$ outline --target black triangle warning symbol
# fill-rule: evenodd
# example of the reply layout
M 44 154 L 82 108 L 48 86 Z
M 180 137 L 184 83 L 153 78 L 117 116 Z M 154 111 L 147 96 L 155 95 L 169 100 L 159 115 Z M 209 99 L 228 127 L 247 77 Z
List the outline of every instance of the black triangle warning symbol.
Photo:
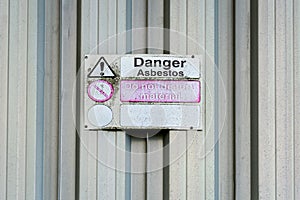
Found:
M 115 75 L 113 71 L 107 62 L 104 57 L 101 57 L 97 62 L 93 69 L 91 71 L 88 75 L 89 78 L 95 78 L 108 77 L 106 78 L 112 77 L 110 78 L 115 77 Z

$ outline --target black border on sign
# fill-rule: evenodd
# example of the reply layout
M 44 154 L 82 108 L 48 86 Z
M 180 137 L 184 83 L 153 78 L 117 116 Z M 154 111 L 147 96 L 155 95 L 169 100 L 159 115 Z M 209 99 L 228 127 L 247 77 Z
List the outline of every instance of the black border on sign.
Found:
M 102 56 L 97 62 L 91 71 L 91 73 L 90 71 L 87 77 L 90 78 L 112 78 L 116 77 L 116 74 L 115 73 L 110 66 L 104 57 Z M 114 75 L 115 76 L 91 76 L 91 75 L 95 69 L 102 59 L 103 59 L 103 60 L 112 72 Z

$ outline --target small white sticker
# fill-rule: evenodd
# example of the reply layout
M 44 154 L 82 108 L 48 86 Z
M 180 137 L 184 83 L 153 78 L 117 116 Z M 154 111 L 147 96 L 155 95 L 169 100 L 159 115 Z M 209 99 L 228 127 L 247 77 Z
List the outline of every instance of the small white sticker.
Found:
M 112 116 L 113 118 L 112 112 L 110 108 L 104 105 L 96 105 L 92 107 L 91 107 L 88 112 L 88 119 L 91 124 L 97 127 L 103 127 L 107 125 L 112 121 Z

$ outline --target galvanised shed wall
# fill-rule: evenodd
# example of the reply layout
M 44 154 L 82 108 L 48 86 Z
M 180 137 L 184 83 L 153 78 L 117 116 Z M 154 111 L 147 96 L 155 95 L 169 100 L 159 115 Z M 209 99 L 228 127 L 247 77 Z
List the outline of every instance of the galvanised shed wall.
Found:
M 234 0 L 77 0 L 19 0 L 0 0 L 0 81 L 0 199 L 64 199 L 92 199 L 246 199 L 280 199 L 295 200 L 300 198 L 299 147 L 300 95 L 300 48 L 300 0 Z M 204 131 L 163 131 L 155 136 L 144 139 L 132 137 L 125 131 L 98 131 L 83 132 L 81 125 L 81 104 L 80 93 L 81 83 L 75 81 L 85 55 L 89 53 L 103 54 L 148 53 L 203 54 L 205 66 L 204 74 L 206 86 L 203 91 L 206 95 Z M 105 166 L 96 160 L 100 157 L 117 168 L 123 168 L 132 172 L 139 171 L 143 173 L 126 173 Z M 150 173 L 144 172 L 175 158 L 184 151 L 173 164 Z M 146 153 L 168 146 L 162 153 L 152 156 Z M 117 148 L 132 152 L 127 154 Z

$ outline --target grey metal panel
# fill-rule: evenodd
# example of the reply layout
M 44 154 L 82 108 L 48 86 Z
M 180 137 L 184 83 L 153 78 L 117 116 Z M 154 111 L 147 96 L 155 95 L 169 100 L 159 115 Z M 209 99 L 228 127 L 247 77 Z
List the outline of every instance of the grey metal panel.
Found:
M 76 141 L 76 132 L 74 123 L 76 118 L 74 115 L 76 111 L 73 111 L 72 103 L 74 103 L 74 97 L 76 97 L 74 86 L 76 86 L 76 73 L 77 63 L 76 64 L 77 49 L 77 0 L 63 0 L 61 3 L 61 28 L 60 32 L 61 42 L 61 51 L 60 76 L 59 99 L 60 103 L 59 108 L 59 120 L 60 118 L 59 127 L 59 170 L 58 175 L 59 183 L 58 185 L 59 189 L 58 198 L 65 200 L 70 199 L 75 199 L 75 169 L 76 149 L 75 145 Z
M 164 34 L 164 29 L 163 31 L 164 25 L 164 12 L 163 14 L 164 8 L 164 2 L 160 0 L 151 0 L 153 1 L 148 1 L 148 10 L 147 23 L 148 27 L 147 34 L 147 39 L 148 53 L 151 54 L 162 54 L 164 49 L 163 48 L 164 40 L 163 42 Z
M 38 57 L 45 54 L 38 52 L 38 43 L 45 43 L 45 41 L 41 41 L 38 35 L 38 20 L 42 20 L 44 24 L 43 18 L 38 17 L 38 8 L 40 8 L 37 0 L 30 0 L 26 1 L 17 1 L 11 2 L 5 6 L 5 1 L 1 6 L 1 14 L 6 15 L 8 21 L 1 19 L 1 26 L 7 25 L 7 28 L 1 27 L 1 31 L 10 35 L 2 35 L 6 41 L 6 53 L 11 52 L 9 56 L 3 52 L 3 64 L 5 59 L 9 59 L 9 63 L 7 62 L 4 67 L 0 67 L 3 71 L 2 76 L 9 76 L 9 85 L 2 84 L 10 91 L 5 98 L 9 102 L 9 105 L 1 104 L 6 106 L 8 113 L 0 112 L 8 117 L 7 125 L 1 126 L 6 129 L 3 134 L 10 133 L 8 138 L 2 137 L 7 144 L 0 145 L 1 147 L 8 148 L 8 152 L 4 154 L 8 163 L 2 162 L 8 170 L 4 171 L 7 177 L 6 184 L 6 190 L 8 194 L 0 193 L 8 198 L 27 199 L 32 199 L 39 198 L 42 193 L 47 193 L 52 187 L 48 187 L 42 192 L 43 183 L 38 187 L 37 182 L 43 179 L 47 181 L 47 177 L 43 178 L 43 170 L 45 175 L 49 175 L 48 170 L 53 168 L 43 168 L 43 160 L 36 156 L 41 152 L 37 148 L 37 137 L 44 134 L 37 131 L 37 127 L 42 125 L 38 124 L 37 114 L 38 110 L 38 100 L 37 83 L 38 76 L 44 76 L 43 72 L 37 69 L 43 68 L 44 62 L 38 64 Z M 50 46 L 54 41 L 50 41 L 48 46 L 47 53 L 51 52 L 51 47 L 58 53 L 58 45 Z M 52 28 L 52 19 L 47 21 L 51 30 Z M 54 189 L 58 188 L 56 179 L 54 183 Z M 45 154 L 45 160 L 50 160 L 50 158 Z M 56 115 L 54 123 L 59 121 Z M 56 164 L 56 157 L 51 162 Z M 5 71 L 9 65 L 9 73 Z M 51 33 L 55 38 L 58 34 Z M 56 171 L 54 167 L 55 175 L 50 178 L 56 177 Z M 52 61 L 51 68 L 55 65 Z M 41 168 L 41 173 L 36 172 Z M 54 156 L 58 152 L 54 150 Z M 53 20 L 59 21 L 57 17 Z M 3 83 L 7 80 L 3 78 Z M 44 50 L 44 46 L 42 46 L 42 51 Z M 4 96 L 7 93 L 3 91 Z M 57 136 L 57 129 L 55 133 Z
M 37 0 L 19 1 L 4 1 L 0 3 L 1 13 L 0 31 L 1 49 L 1 109 L 1 124 L 0 191 L 0 198 L 35 199 L 35 193 L 44 193 L 43 199 L 57 199 L 57 159 L 58 133 L 72 133 L 70 142 L 67 135 L 61 135 L 61 153 L 60 199 L 74 195 L 74 181 L 69 184 L 69 177 L 74 180 L 74 144 L 75 132 L 68 119 L 64 117 L 59 128 L 58 88 L 59 60 L 59 11 L 61 7 L 62 14 L 62 65 L 69 66 L 63 68 L 63 77 L 70 72 L 75 76 L 75 26 L 65 26 L 66 22 L 75 25 L 76 12 L 68 6 L 70 1 L 38 1 L 46 3 L 46 18 L 45 41 L 39 41 L 45 49 L 45 73 L 36 69 L 37 59 L 44 60 L 35 56 L 43 54 L 36 49 L 37 43 L 36 29 L 38 20 L 44 20 L 37 16 Z M 299 199 L 299 124 L 299 69 L 299 0 L 280 1 L 269 0 L 259 2 L 259 152 L 260 198 L 271 199 L 281 198 L 292 199 Z M 178 5 L 171 1 L 172 12 L 180 12 L 171 22 L 171 27 L 190 35 L 197 35 L 199 30 L 205 39 L 205 46 L 211 56 L 219 59 L 221 73 L 227 92 L 227 122 L 222 133 L 218 152 L 211 151 L 210 147 L 214 140 L 208 142 L 205 163 L 205 199 L 225 199 L 233 197 L 232 150 L 232 107 L 233 97 L 232 93 L 233 77 L 231 47 L 232 43 L 231 34 L 232 8 L 231 1 L 215 1 L 219 3 L 219 37 L 215 39 L 214 1 L 178 1 Z M 249 1 L 237 1 L 236 48 L 236 89 L 237 93 L 236 106 L 237 153 L 237 185 L 236 195 L 249 196 L 249 167 L 249 104 L 247 104 L 249 96 L 249 49 L 247 48 L 248 26 Z M 104 39 L 125 30 L 126 7 L 124 1 L 106 1 L 107 9 L 103 11 L 97 1 L 82 1 L 82 9 L 82 57 L 96 46 L 101 33 L 106 33 Z M 197 171 L 200 163 L 195 160 L 200 153 L 196 146 L 176 165 L 172 165 L 170 182 L 170 196 L 174 197 L 191 198 L 198 191 L 203 198 L 203 190 L 201 170 Z M 97 163 L 95 156 L 99 153 L 97 132 L 82 133 L 86 136 L 82 138 L 88 149 L 81 145 L 81 168 L 80 191 L 81 199 L 97 199 Z M 37 76 L 45 76 L 45 121 L 44 160 L 42 165 L 35 159 L 40 149 L 36 149 L 37 142 L 35 137 L 40 137 L 41 132 L 36 133 L 37 124 L 37 86 Z M 116 198 L 125 199 L 125 175 L 121 172 L 115 172 L 116 180 L 109 185 L 118 185 L 115 192 Z M 125 52 L 125 40 L 121 37 L 99 50 L 106 52 Z M 156 47 L 160 44 L 151 33 L 147 39 L 144 29 L 141 35 L 134 43 L 134 48 L 145 47 L 147 42 Z M 157 189 L 148 192 L 148 198 L 161 193 L 160 176 L 153 178 L 148 175 L 148 186 L 155 185 Z M 179 37 L 180 44 L 171 43 L 171 49 L 178 53 L 190 48 L 189 42 Z M 196 19 L 190 17 L 203 15 L 203 7 L 205 7 L 205 36 Z M 134 2 L 134 17 L 145 11 L 145 2 Z M 125 133 L 118 132 L 115 139 L 116 144 L 125 148 Z M 214 112 L 214 100 L 207 98 L 207 115 L 208 119 Z M 207 81 L 215 88 L 212 79 L 216 71 L 212 68 L 205 71 Z M 123 151 L 115 157 L 118 167 L 126 165 Z M 145 196 L 145 176 L 133 185 L 142 184 L 138 195 Z M 145 151 L 145 140 L 136 142 L 135 150 Z M 148 150 L 161 147 L 161 140 L 157 138 L 156 143 L 149 143 Z M 36 179 L 43 180 L 44 191 L 36 191 Z M 42 178 L 36 177 L 36 165 L 44 166 Z M 62 88 L 73 87 L 68 85 L 71 77 L 62 80 Z M 154 6 L 148 0 L 149 16 L 153 16 Z M 62 117 L 70 114 L 68 107 L 62 106 Z M 146 19 L 142 18 L 134 27 L 144 27 Z M 214 49 L 213 41 L 220 40 L 220 50 Z M 217 106 L 221 109 L 225 98 L 221 95 Z M 175 146 L 171 146 L 171 156 L 175 156 Z M 186 146 L 191 139 L 189 134 L 186 139 Z M 214 160 L 214 155 L 219 155 L 220 160 Z M 212 66 L 209 62 L 206 56 L 206 66 Z M 212 125 L 206 119 L 206 128 Z M 71 168 L 64 168 L 66 161 Z M 154 25 L 149 17 L 148 25 Z M 137 12 L 139 5 L 144 8 Z M 99 23 L 98 14 L 103 22 Z M 161 23 L 161 18 L 154 19 Z M 176 135 L 171 131 L 171 138 Z M 206 137 L 211 133 L 207 130 Z M 75 0 L 72 5 L 75 10 Z M 131 191 L 137 191 L 138 186 Z M 178 42 L 174 36 L 172 40 Z M 184 145 L 181 140 L 179 146 Z M 141 161 L 146 162 L 144 156 Z M 140 15 L 146 16 L 146 12 Z M 43 68 L 39 64 L 39 70 Z M 115 173 L 109 173 L 107 177 Z
M 44 74 L 38 74 L 38 76 L 44 76 L 44 117 L 43 158 L 43 198 L 51 200 L 57 199 L 58 191 L 57 192 L 58 174 L 57 175 L 58 168 L 58 148 L 59 110 L 59 96 L 58 91 L 59 85 L 59 58 L 60 54 L 59 49 L 59 28 L 60 24 L 59 17 L 59 1 L 45 1 L 45 33 L 44 40 L 45 38 L 44 55 Z
M 79 199 L 85 199 L 89 200 L 88 195 L 89 191 L 88 184 L 88 175 L 87 166 L 89 165 L 88 160 L 88 153 L 86 149 L 87 142 L 88 140 L 86 136 L 86 133 L 83 132 L 83 127 L 81 124 L 84 120 L 82 116 L 84 116 L 83 110 L 83 104 L 84 98 L 81 94 L 79 97 L 80 104 L 80 108 L 79 106 L 80 111 L 77 110 L 77 114 L 81 115 L 80 116 L 79 122 L 76 126 L 78 132 L 79 138 L 80 143 L 78 148 L 80 149 L 79 158 L 77 157 L 79 160 Z M 80 42 L 81 48 L 80 59 L 83 59 L 86 52 L 89 51 L 89 45 L 87 41 L 89 40 L 90 25 L 89 24 L 89 9 L 90 5 L 89 2 L 91 1 L 86 1 L 82 0 L 81 3 L 81 33 L 80 33 L 82 38 L 79 42 Z M 83 62 L 81 62 L 79 71 L 80 73 L 80 79 L 77 78 L 77 81 L 79 81 L 80 89 L 76 91 L 84 91 L 84 83 L 81 79 L 81 76 L 84 71 Z
M 147 151 L 146 147 L 146 143 L 145 139 L 135 138 L 137 137 L 131 137 L 131 171 L 130 169 L 131 177 L 131 199 L 134 200 L 146 199 L 146 151 Z
M 294 198 L 295 200 L 300 198 L 300 133 L 300 123 L 299 125 L 300 117 L 300 63 L 300 0 L 295 0 L 294 3 L 294 36 L 294 79 L 293 77 L 294 83 L 294 140 L 295 144 L 294 149 L 294 160 L 295 158 L 294 165 L 295 169 L 294 170 L 295 182 L 294 184 L 295 194 Z
M 30 199 L 34 200 L 38 198 L 36 196 L 37 184 L 36 178 L 37 174 L 36 169 L 37 162 L 37 134 L 39 134 L 37 131 L 37 76 L 38 76 L 37 69 L 37 34 L 37 27 L 38 15 L 37 10 L 38 4 L 37 0 L 28 0 L 28 43 L 27 64 L 28 62 L 27 73 L 28 78 L 27 81 L 27 133 L 26 156 L 26 199 Z
M 126 141 L 126 133 L 124 132 L 119 131 L 115 133 L 116 135 L 116 184 L 116 200 L 125 200 L 125 196 L 126 192 L 125 189 L 126 185 L 125 175 L 126 170 L 125 166 L 126 162 L 126 154 L 128 154 L 128 152 L 126 150 L 126 145 L 125 147 Z
M 97 198 L 91 198 L 90 195 L 91 193 L 96 195 L 96 191 L 90 191 L 95 188 L 93 187 L 89 187 L 88 180 L 89 182 L 90 174 L 94 171 L 90 171 L 90 173 L 88 173 L 90 169 L 89 167 L 92 163 L 89 162 L 88 157 L 87 145 L 89 146 L 88 139 L 88 137 L 86 136 L 88 133 L 81 131 L 80 134 L 80 161 L 79 188 L 79 199 L 85 199 L 89 200 L 91 199 L 95 200 Z
M 0 70 L 0 78 L 1 82 L 0 87 L 0 114 L 1 112 L 0 121 L 0 136 L 1 140 L 0 149 L 1 154 L 0 155 L 0 199 L 6 199 L 6 177 L 7 169 L 6 171 L 7 159 L 7 136 L 8 130 L 7 132 L 8 112 L 8 73 L 9 39 L 9 33 L 8 29 L 9 25 L 9 1 L 7 0 L 5 1 L 0 1 L 0 45 L 1 43 L 0 50 L 0 56 L 1 54 L 0 61 L 1 65 Z
M 185 200 L 187 199 L 186 194 L 187 196 L 186 187 L 186 167 L 187 169 L 186 156 L 187 132 L 185 131 L 170 131 L 169 150 L 170 163 L 169 170 L 169 199 L 171 200 L 176 199 Z
M 187 23 L 186 25 L 187 19 L 187 8 L 186 1 L 178 0 L 172 0 L 174 1 L 170 1 L 170 28 L 173 32 L 170 32 L 170 48 L 171 54 L 186 54 L 186 48 L 187 50 L 186 44 L 186 40 L 185 36 L 187 29 Z
M 79 130 L 80 144 L 80 172 L 79 185 L 80 189 L 79 194 L 81 200 L 97 200 L 97 145 L 98 141 L 97 136 L 97 132 L 93 131 L 83 131 L 84 121 L 83 116 L 85 115 L 80 111 L 80 119 L 77 128 Z M 92 1 L 86 0 L 82 0 L 81 5 L 81 40 L 80 38 L 81 46 L 81 66 L 80 70 L 81 74 L 80 79 L 80 92 L 84 91 L 84 87 L 85 83 L 81 81 L 83 80 L 81 75 L 84 74 L 84 70 L 83 61 L 85 55 L 92 52 L 93 54 L 97 54 L 98 34 L 98 1 L 94 0 Z M 83 111 L 83 105 L 84 100 L 83 95 L 80 95 L 80 110 Z
M 86 135 L 83 138 L 87 141 L 83 141 L 87 152 L 87 162 L 85 165 L 80 167 L 86 170 L 86 174 L 82 174 L 86 176 L 87 176 L 87 199 L 90 200 L 96 200 L 98 197 L 98 190 L 97 185 L 99 180 L 97 179 L 98 173 L 98 161 L 97 163 L 98 157 L 98 132 L 94 131 L 88 132 L 83 131 L 82 133 Z M 84 165 L 84 162 L 80 164 Z
M 97 158 L 98 166 L 97 171 L 98 169 L 97 179 L 98 179 L 97 183 L 98 197 L 97 199 L 101 200 L 104 199 L 108 199 L 115 200 L 116 198 L 116 163 L 117 160 L 116 155 L 116 148 L 115 144 L 116 140 L 116 132 L 112 131 L 99 131 L 98 134 L 98 154 Z
M 207 0 L 205 6 L 205 38 L 206 36 L 205 45 L 206 52 L 205 59 L 205 76 L 205 99 L 204 99 L 206 107 L 205 114 L 205 125 L 206 129 L 205 144 L 206 145 L 204 153 L 205 159 L 205 198 L 208 200 L 214 200 L 215 198 L 215 151 L 214 147 L 217 140 L 215 137 L 215 119 L 214 121 L 215 105 L 214 91 L 215 89 L 215 78 L 216 69 L 214 60 L 215 56 L 215 32 L 218 30 L 215 30 L 215 25 L 216 21 L 215 16 L 215 1 Z
M 251 200 L 250 176 L 251 177 L 250 171 L 251 161 L 250 138 L 251 140 L 250 117 L 250 69 L 250 4 L 250 0 L 237 0 L 235 6 L 235 28 L 235 47 L 236 51 L 235 58 L 235 114 L 236 117 L 235 122 L 235 136 L 236 174 L 236 199 L 240 199 Z
M 233 140 L 234 136 L 233 117 L 233 100 L 234 96 L 233 89 L 233 46 L 232 48 L 233 40 L 233 1 L 229 0 L 220 0 L 217 8 L 219 20 L 218 21 L 218 43 L 216 51 L 218 51 L 218 55 L 215 55 L 218 60 L 217 64 L 220 74 L 216 77 L 218 85 L 217 88 L 218 112 L 214 119 L 218 121 L 217 128 L 220 135 L 217 150 L 219 150 L 218 154 L 219 166 L 218 173 L 219 171 L 219 177 L 216 183 L 218 185 L 215 192 L 219 194 L 217 198 L 224 200 L 234 198 L 234 171 L 233 148 L 234 141 Z M 226 113 L 224 125 L 222 124 L 222 113 Z M 225 94 L 221 92 L 225 89 Z
M 116 38 L 117 30 L 117 17 L 118 19 L 117 10 L 117 0 L 109 0 L 108 2 L 108 6 L 107 10 L 109 14 L 108 15 L 108 19 L 107 21 L 108 25 L 107 32 L 108 30 L 107 38 L 109 38 L 108 43 L 108 51 L 105 53 L 111 54 L 115 54 L 117 51 L 117 36 Z M 101 12 L 103 9 L 102 7 L 102 10 L 98 11 L 101 13 Z M 101 30 L 102 29 L 98 30 L 101 31 Z
M 147 24 L 147 0 L 132 0 L 132 30 L 133 28 L 132 35 L 132 39 L 133 37 L 132 44 L 132 49 L 133 53 L 146 53 L 147 41 L 147 28 L 146 30 Z
M 81 131 L 80 134 L 80 180 L 79 185 L 80 183 L 79 199 L 96 200 L 97 198 L 97 162 L 96 158 L 97 154 L 97 132 L 91 132 Z
M 9 38 L 12 38 L 9 42 L 9 60 L 8 103 L 8 120 L 7 151 L 7 190 L 6 199 L 25 199 L 25 192 L 26 176 L 25 172 L 26 166 L 26 114 L 27 116 L 26 108 L 27 100 L 26 98 L 27 92 L 27 26 L 28 18 L 27 1 L 10 1 L 9 18 Z
M 262 1 L 259 6 L 259 54 L 263 55 L 265 56 L 259 56 L 259 67 L 258 75 L 259 89 L 259 123 L 259 165 L 259 198 L 264 199 L 276 199 L 276 180 L 275 176 L 276 170 L 276 161 L 275 154 L 276 148 L 275 143 L 276 139 L 275 122 L 275 70 L 274 72 L 275 58 L 274 42 L 275 36 L 275 4 L 273 0 L 269 1 Z
M 298 115 L 296 106 L 299 98 L 297 98 L 297 80 L 298 64 L 297 60 L 298 58 L 297 49 L 299 45 L 296 29 L 299 22 L 296 12 L 295 5 L 299 6 L 296 1 L 279 1 L 270 1 L 259 4 L 259 81 L 259 150 L 259 194 L 260 198 L 271 199 L 296 199 L 297 193 L 297 165 L 298 160 L 297 153 L 298 144 L 296 119 Z
M 203 128 L 204 131 L 199 132 L 195 131 L 187 131 L 187 142 L 186 146 L 187 150 L 187 180 L 186 184 L 187 192 L 187 199 L 205 199 L 205 173 L 205 140 L 206 128 Z M 187 2 L 187 54 L 192 55 L 190 54 L 203 55 L 204 60 L 203 63 L 205 63 L 205 42 L 206 38 L 205 29 L 206 31 L 205 22 L 205 0 L 192 0 Z M 202 113 L 206 113 L 205 108 L 206 103 L 205 90 L 206 81 L 204 76 L 201 83 L 201 91 Z M 202 76 L 205 75 L 204 64 L 201 67 L 201 72 Z M 201 120 L 205 121 L 205 116 Z
M 37 159 L 36 172 L 36 199 L 43 199 L 44 173 L 44 158 L 43 160 L 44 154 L 44 127 L 45 129 L 44 122 L 44 94 L 45 90 L 44 89 L 44 85 L 45 64 L 44 66 L 45 60 L 45 5 L 45 1 L 38 1 L 37 11 L 38 13 L 37 22 L 38 20 L 37 27 L 38 31 L 37 32 L 37 67 L 36 65 L 37 71 L 37 81 L 36 79 L 37 85 L 37 122 L 36 129 L 38 134 L 36 134 L 36 147 L 37 145 L 36 154 Z
M 276 181 L 277 179 L 276 188 L 276 195 L 277 199 L 289 199 L 294 200 L 294 129 L 293 122 L 294 116 L 293 109 L 294 103 L 293 94 L 293 71 L 294 73 L 293 57 L 293 0 L 280 1 L 276 0 L 275 32 L 276 30 L 275 39 L 275 83 L 276 91 L 275 98 L 276 114 L 275 112 L 276 122 Z
M 101 54 L 107 54 L 108 48 L 108 30 L 110 25 L 109 22 L 109 16 L 110 16 L 108 4 L 110 3 L 107 0 L 97 1 L 96 0 L 91 2 L 93 2 L 94 9 L 92 6 L 90 9 L 90 16 L 91 24 L 96 24 L 94 23 L 98 22 L 98 24 L 95 28 L 97 27 L 98 37 L 99 40 L 97 44 L 95 43 L 91 43 L 91 47 L 95 47 L 93 46 L 98 45 L 98 53 Z M 91 39 L 91 41 L 96 41 L 96 38 Z M 98 6 L 97 8 L 97 4 L 98 2 Z M 95 9 L 98 8 L 98 10 Z
M 147 200 L 158 200 L 163 199 L 163 187 L 164 189 L 163 182 L 163 136 L 161 135 L 156 135 L 147 139 Z
M 125 54 L 126 52 L 126 17 L 127 13 L 126 6 L 126 1 L 122 0 L 118 0 L 117 5 L 117 17 L 118 15 L 117 22 L 117 54 Z
M 205 146 L 205 132 L 203 131 L 187 131 L 187 139 L 186 143 L 187 153 L 187 165 L 187 174 L 186 189 L 187 195 L 187 199 L 197 199 L 204 200 L 205 198 L 205 158 L 204 154 Z

